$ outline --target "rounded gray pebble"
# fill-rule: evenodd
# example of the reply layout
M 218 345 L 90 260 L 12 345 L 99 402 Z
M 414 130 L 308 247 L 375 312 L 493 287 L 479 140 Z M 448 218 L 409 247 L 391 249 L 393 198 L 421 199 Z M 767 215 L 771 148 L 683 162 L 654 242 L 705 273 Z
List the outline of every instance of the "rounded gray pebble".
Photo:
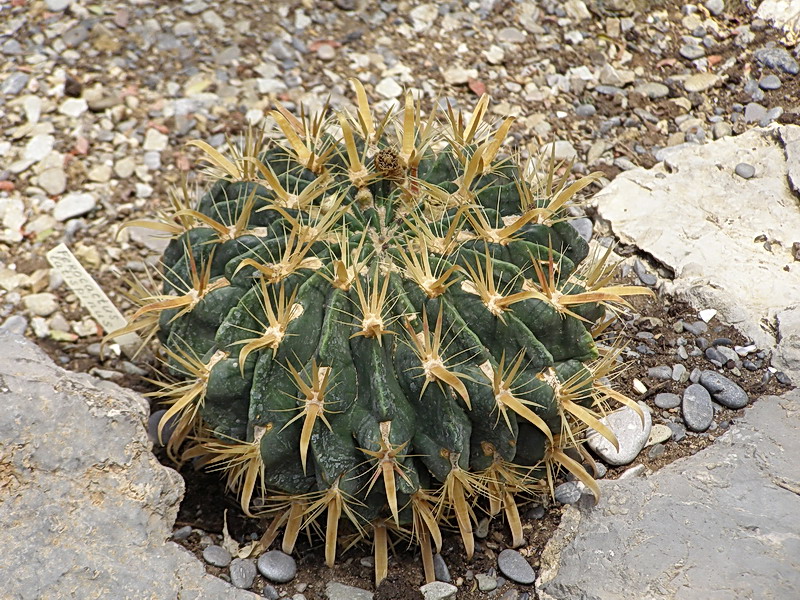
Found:
M 296 562 L 292 557 L 280 551 L 274 550 L 265 553 L 259 557 L 257 564 L 258 571 L 267 579 L 276 583 L 285 583 L 292 580 L 295 577 L 297 570 Z
M 223 568 L 231 564 L 232 555 L 225 549 L 218 545 L 210 545 L 203 550 L 203 559 L 211 565 Z
M 664 365 L 657 366 L 648 368 L 647 372 L 647 376 L 654 379 L 665 380 L 670 380 L 672 377 L 672 368 L 668 366 Z
M 717 349 L 713 347 L 707 347 L 704 353 L 706 358 L 710 361 L 718 366 L 726 365 L 728 359 Z
M 664 392 L 656 395 L 654 400 L 655 404 L 658 408 L 665 409 L 670 409 L 678 407 L 681 403 L 681 398 L 677 394 Z
M 188 538 L 192 533 L 192 528 L 190 525 L 186 525 L 173 532 L 171 538 L 174 540 L 184 540 Z
M 748 179 L 752 178 L 755 174 L 755 167 L 747 163 L 742 162 L 736 165 L 735 169 L 735 173 L 744 179 Z
M 501 573 L 511 580 L 517 583 L 527 585 L 534 583 L 536 576 L 534 570 L 525 558 L 518 551 L 511 549 L 505 549 L 498 555 L 498 567 Z
M 686 44 L 681 47 L 679 51 L 680 55 L 684 58 L 690 60 L 694 60 L 705 56 L 705 50 L 700 46 L 693 44 Z
M 784 110 L 781 106 L 770 108 L 759 121 L 759 126 L 765 127 L 771 123 L 771 122 L 776 120 L 783 114 Z
M 231 582 L 235 587 L 242 589 L 247 589 L 251 588 L 254 582 L 257 571 L 254 561 L 245 559 L 236 558 L 231 562 L 229 570 Z
M 711 397 L 706 388 L 699 384 L 692 384 L 686 388 L 683 395 L 682 408 L 683 419 L 688 429 L 697 432 L 702 432 L 707 430 L 710 426 L 713 420 L 714 411 Z
M 25 332 L 28 326 L 28 321 L 23 315 L 11 315 L 5 320 L 0 328 L 0 330 L 6 331 L 20 335 L 24 335 Z
M 604 478 L 607 473 L 607 467 L 602 462 L 596 461 L 595 464 L 595 473 L 594 478 L 597 479 Z
M 575 110 L 576 115 L 583 118 L 588 118 L 594 116 L 596 113 L 596 109 L 594 105 L 590 104 L 580 104 Z
M 162 409 L 151 414 L 148 420 L 148 435 L 151 441 L 155 444 L 162 445 L 161 443 L 163 440 L 163 446 L 167 444 L 175 428 L 176 417 L 171 418 L 164 426 L 161 433 L 161 440 L 159 440 L 158 429 L 161 419 L 167 411 Z
M 262 590 L 262 596 L 270 600 L 277 600 L 280 598 L 280 594 L 275 587 L 267 583 Z
M 749 403 L 749 398 L 746 392 L 737 384 L 728 378 L 712 370 L 706 370 L 701 373 L 699 384 L 706 388 L 716 402 L 726 407 L 733 409 L 739 409 L 744 407 Z
M 773 74 L 770 74 L 760 79 L 758 84 L 761 89 L 769 91 L 778 89 L 781 87 L 782 83 L 779 77 Z
M 641 261 L 637 259 L 634 263 L 633 268 L 634 272 L 643 284 L 652 286 L 656 284 L 658 280 L 656 276 L 651 273 L 649 273 L 644 265 Z
M 719 16 L 724 10 L 725 5 L 724 0 L 706 0 L 704 6 L 711 14 L 715 16 Z
M 545 510 L 543 506 L 536 506 L 528 511 L 526 514 L 526 518 L 537 520 L 543 518 L 545 514 Z
M 686 429 L 682 424 L 678 423 L 670 422 L 665 423 L 672 431 L 672 435 L 671 440 L 677 442 L 683 440 L 686 436 Z
M 480 591 L 489 592 L 495 590 L 497 587 L 497 580 L 493 577 L 483 574 L 477 574 L 476 578 L 478 585 Z
M 554 496 L 556 500 L 564 504 L 572 504 L 578 502 L 580 499 L 582 494 L 576 482 L 572 481 L 559 484 L 554 491 Z
M 475 536 L 480 539 L 483 539 L 487 537 L 489 533 L 490 522 L 489 519 L 484 517 L 478 522 L 473 531 Z
M 671 376 L 673 381 L 680 382 L 685 382 L 688 378 L 688 373 L 686 367 L 682 364 L 678 363 L 673 366 Z
M 708 326 L 705 322 L 701 321 L 695 321 L 690 323 L 684 322 L 683 325 L 684 330 L 690 333 L 695 336 L 700 336 L 708 331 Z
M 434 555 L 433 563 L 434 565 L 434 572 L 436 580 L 441 582 L 450 583 L 453 581 L 447 565 L 440 553 Z
M 581 217 L 570 221 L 569 220 L 570 225 L 574 228 L 585 241 L 590 241 L 592 236 L 593 228 L 593 221 L 587 217 Z

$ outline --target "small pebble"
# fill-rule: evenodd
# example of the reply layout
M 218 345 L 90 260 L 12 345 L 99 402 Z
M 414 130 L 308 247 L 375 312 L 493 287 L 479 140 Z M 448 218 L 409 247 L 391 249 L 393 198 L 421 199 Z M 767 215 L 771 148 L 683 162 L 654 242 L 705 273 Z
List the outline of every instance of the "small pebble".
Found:
M 722 366 L 727 363 L 727 358 L 716 348 L 712 347 L 708 347 L 705 351 L 705 357 L 711 362 L 717 366 Z
M 687 44 L 682 46 L 679 50 L 680 55 L 688 60 L 694 60 L 705 56 L 705 50 L 703 47 L 693 44 Z
M 671 439 L 672 435 L 672 430 L 667 426 L 663 424 L 655 424 L 651 430 L 646 446 L 654 446 L 652 445 L 663 443 Z
M 250 589 L 254 582 L 257 571 L 254 561 L 252 560 L 236 558 L 231 562 L 229 570 L 231 582 L 235 587 L 242 589 Z
M 671 376 L 672 380 L 678 382 L 684 382 L 688 380 L 688 372 L 686 368 L 683 364 L 678 363 L 673 366 Z
M 638 259 L 636 259 L 633 266 L 633 270 L 642 283 L 646 285 L 652 286 L 656 284 L 658 280 L 656 276 L 648 272 L 644 264 Z
M 20 335 L 24 335 L 29 323 L 25 317 L 21 315 L 11 315 L 5 320 L 0 328 L 0 330 L 7 331 Z
M 191 535 L 193 530 L 191 526 L 187 525 L 174 531 L 171 537 L 174 540 L 185 540 Z
M 582 494 L 576 481 L 569 481 L 556 486 L 554 492 L 554 496 L 556 500 L 564 504 L 573 504 L 579 501 Z
M 600 419 L 600 422 L 607 426 L 616 437 L 618 444 L 618 449 L 613 446 L 611 442 L 594 430 L 589 430 L 587 437 L 587 445 L 609 465 L 625 465 L 631 463 L 643 448 L 650 434 L 652 423 L 650 411 L 646 405 L 639 403 L 642 416 L 630 407 L 626 407 L 611 413 Z
M 574 228 L 585 241 L 589 242 L 591 239 L 593 231 L 593 221 L 586 217 L 580 217 L 569 221 L 570 225 Z
M 657 407 L 666 410 L 678 407 L 681 402 L 681 398 L 677 394 L 664 392 L 665 393 L 658 393 L 655 397 L 654 402 Z
M 161 409 L 151 414 L 148 420 L 148 436 L 153 444 L 166 445 L 175 429 L 176 421 L 177 416 L 172 418 L 162 427 L 160 439 L 158 430 L 162 417 L 167 413 L 166 409 Z
M 544 507 L 540 505 L 535 507 L 531 509 L 526 513 L 526 517 L 530 519 L 538 520 L 544 517 L 545 513 Z
M 761 89 L 769 91 L 778 89 L 781 87 L 782 83 L 780 79 L 776 74 L 770 74 L 763 77 L 759 80 L 758 84 Z
M 262 590 L 262 596 L 270 600 L 278 600 L 281 596 L 277 589 L 273 586 L 269 584 L 265 584 Z M 351 598 L 347 597 L 348 600 Z M 344 600 L 344 598 L 341 599 Z
M 725 5 L 724 0 L 705 0 L 704 7 L 714 16 L 719 16 L 724 11 Z
M 706 431 L 712 423 L 714 411 L 711 397 L 706 388 L 699 384 L 692 384 L 684 391 L 682 403 L 682 413 L 684 421 L 690 431 L 701 432 Z
M 595 473 L 594 478 L 599 479 L 604 478 L 607 473 L 607 467 L 601 462 L 595 461 Z
M 223 568 L 228 566 L 231 562 L 232 558 L 230 552 L 218 545 L 210 545 L 203 550 L 203 559 L 211 565 Z
M 291 580 L 295 577 L 297 570 L 296 562 L 292 557 L 278 550 L 272 550 L 261 555 L 258 560 L 257 565 L 258 571 L 266 578 L 276 583 L 285 583 Z
M 715 140 L 728 136 L 732 135 L 733 129 L 731 124 L 723 121 L 715 123 L 712 127 L 712 135 Z
M 712 370 L 704 370 L 700 377 L 699 383 L 708 390 L 714 400 L 724 406 L 735 410 L 742 408 L 748 404 L 749 400 L 747 393 L 737 384 L 728 378 Z
M 755 102 L 751 102 L 746 105 L 744 115 L 744 119 L 746 123 L 759 122 L 767 116 L 767 108 Z
M 478 538 L 482 539 L 487 537 L 489 532 L 489 528 L 490 522 L 488 518 L 484 517 L 479 521 L 474 530 L 474 535 Z
M 644 464 L 638 464 L 627 469 L 619 476 L 619 480 L 629 479 L 637 477 L 641 477 L 645 475 L 646 468 Z
M 434 566 L 434 573 L 437 581 L 448 583 L 452 583 L 452 578 L 447 565 L 441 554 L 436 553 L 433 560 Z
M 793 385 L 791 378 L 783 371 L 779 371 L 775 373 L 775 377 L 780 384 L 784 385 L 789 386 Z
M 331 581 L 326 584 L 326 596 L 328 600 L 372 600 L 373 594 L 367 590 Z
M 691 323 L 684 322 L 683 327 L 686 331 L 696 336 L 700 336 L 708 331 L 708 326 L 705 322 L 701 321 L 695 321 Z
M 682 441 L 686 436 L 686 428 L 682 424 L 678 423 L 671 422 L 667 422 L 666 425 L 671 429 L 672 433 L 671 440 L 677 442 Z
M 783 114 L 784 110 L 782 107 L 778 106 L 767 110 L 763 117 L 759 121 L 759 126 L 764 127 L 768 125 L 772 122 L 778 119 Z
M 651 447 L 648 453 L 649 458 L 654 459 L 658 458 L 666 452 L 666 448 L 662 443 L 657 443 Z
M 703 72 L 690 75 L 684 82 L 684 88 L 687 92 L 694 93 L 698 93 L 706 91 L 715 86 L 717 83 L 721 81 L 720 76 L 714 73 Z
M 663 98 L 669 96 L 669 87 L 661 83 L 655 82 L 646 82 L 636 86 L 633 91 L 646 96 L 652 100 Z
M 747 163 L 742 162 L 736 165 L 735 169 L 735 173 L 744 179 L 751 179 L 755 174 L 755 167 Z
M 451 600 L 455 599 L 458 588 L 452 584 L 438 581 L 435 581 L 422 586 L 419 589 L 423 596 L 424 600 Z
M 478 583 L 478 587 L 480 591 L 489 592 L 495 590 L 497 587 L 497 582 L 496 578 L 483 574 L 477 574 L 476 579 Z
M 498 555 L 498 567 L 501 573 L 511 580 L 517 583 L 527 585 L 532 584 L 536 578 L 534 570 L 525 558 L 518 551 L 511 549 L 505 549 Z
M 333 60 L 336 56 L 336 51 L 334 47 L 330 44 L 321 44 L 317 49 L 317 57 L 324 61 L 328 61 Z
M 654 379 L 663 380 L 670 380 L 672 376 L 672 368 L 666 365 L 657 366 L 648 368 L 647 372 L 647 376 Z

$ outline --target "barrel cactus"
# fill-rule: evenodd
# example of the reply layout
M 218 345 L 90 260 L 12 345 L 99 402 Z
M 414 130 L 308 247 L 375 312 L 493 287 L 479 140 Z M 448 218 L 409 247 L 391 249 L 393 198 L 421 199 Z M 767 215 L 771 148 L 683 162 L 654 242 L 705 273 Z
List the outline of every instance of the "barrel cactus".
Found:
M 615 310 L 627 306 L 625 296 L 648 292 L 640 287 L 612 285 L 607 255 L 588 261 L 589 247 L 568 222 L 567 203 L 597 176 L 570 183 L 551 160 L 522 164 L 502 151 L 513 119 L 492 127 L 485 123 L 489 98 L 482 97 L 468 116 L 449 107 L 426 115 L 409 92 L 402 107 L 380 120 L 373 116 L 364 88 L 355 80 L 355 111 L 295 116 L 280 105 L 270 115 L 273 129 L 250 135 L 227 156 L 203 142 L 191 142 L 205 151 L 215 183 L 196 203 L 188 193 L 174 195 L 171 209 L 150 225 L 172 237 L 162 259 L 163 291 L 138 294 L 139 306 L 125 330 L 154 334 L 162 344 L 166 375 L 157 393 L 169 406 L 158 431 L 170 422 L 169 455 L 221 470 L 245 513 L 273 516 L 261 545 L 263 551 L 283 530 L 283 551 L 291 552 L 301 529 L 322 533 L 327 564 L 334 564 L 339 536 L 373 539 L 377 581 L 386 575 L 389 536 L 401 536 L 419 545 L 426 579 L 433 580 L 433 548 L 440 549 L 444 526 L 459 530 L 468 557 L 474 552 L 473 529 L 477 509 L 505 517 L 513 546 L 524 542 L 517 504 L 551 490 L 558 471 L 568 470 L 597 494 L 597 485 L 580 463 L 582 430 L 591 427 L 616 443 L 613 434 L 597 420 L 615 402 L 640 407 L 608 386 L 619 346 L 594 342 Z

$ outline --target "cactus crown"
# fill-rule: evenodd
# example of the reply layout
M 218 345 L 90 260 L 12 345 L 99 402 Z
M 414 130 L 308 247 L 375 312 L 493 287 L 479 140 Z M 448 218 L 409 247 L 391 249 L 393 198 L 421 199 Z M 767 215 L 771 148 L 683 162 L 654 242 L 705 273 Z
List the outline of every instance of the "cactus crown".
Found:
M 171 456 L 222 470 L 246 513 L 270 513 L 274 519 L 261 544 L 265 550 L 283 528 L 283 550 L 290 553 L 301 528 L 323 531 L 327 563 L 334 563 L 340 524 L 356 537 L 373 537 L 377 580 L 386 575 L 388 534 L 404 536 L 420 544 L 426 578 L 433 580 L 432 550 L 442 545 L 441 524 L 458 528 L 468 555 L 473 553 L 474 507 L 479 503 L 492 515 L 505 515 L 514 545 L 524 543 L 517 503 L 552 489 L 554 472 L 566 468 L 597 494 L 595 481 L 565 450 L 580 447 L 580 432 L 590 426 L 616 443 L 613 434 L 598 421 L 612 401 L 639 407 L 604 383 L 619 351 L 595 345 L 606 311 L 627 306 L 624 297 L 646 289 L 609 285 L 608 254 L 585 267 L 589 247 L 567 221 L 566 204 L 597 176 L 570 183 L 551 160 L 543 172 L 500 155 L 512 118 L 491 129 L 485 122 L 489 97 L 482 97 L 468 118 L 450 108 L 426 116 L 408 92 L 403 109 L 380 120 L 373 116 L 364 88 L 354 79 L 357 112 L 296 117 L 281 106 L 270 113 L 276 127 L 268 133 L 248 135 L 243 146 L 227 157 L 202 141 L 191 142 L 205 151 L 215 183 L 195 204 L 188 194 L 173 196 L 172 210 L 151 226 L 173 237 L 163 256 L 163 293 L 139 295 L 139 306 L 126 330 L 156 334 L 164 346 L 169 377 L 156 393 L 170 405 L 159 429 L 172 419 L 176 426 L 166 446 Z

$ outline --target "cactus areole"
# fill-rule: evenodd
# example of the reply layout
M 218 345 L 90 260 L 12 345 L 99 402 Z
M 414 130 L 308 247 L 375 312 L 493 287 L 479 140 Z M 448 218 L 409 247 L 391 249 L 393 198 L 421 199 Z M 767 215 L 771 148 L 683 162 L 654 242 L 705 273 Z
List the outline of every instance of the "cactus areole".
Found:
M 322 532 L 327 563 L 334 564 L 339 534 L 373 539 L 377 581 L 386 576 L 388 536 L 402 536 L 420 545 L 426 579 L 433 580 L 433 549 L 442 546 L 441 527 L 457 528 L 470 557 L 477 509 L 505 518 L 513 546 L 524 542 L 517 504 L 552 491 L 554 475 L 566 468 L 596 493 L 598 487 L 581 465 L 564 451 L 580 447 L 582 431 L 590 426 L 616 443 L 612 433 L 597 420 L 614 402 L 640 407 L 607 385 L 619 349 L 594 343 L 611 312 L 626 305 L 625 296 L 647 292 L 643 288 L 609 285 L 613 268 L 602 257 L 586 261 L 590 248 L 568 221 L 567 204 L 595 175 L 570 183 L 552 160 L 522 164 L 502 153 L 512 118 L 490 128 L 485 122 L 489 98 L 483 96 L 468 117 L 449 108 L 425 116 L 409 92 L 403 107 L 380 121 L 372 114 L 364 88 L 355 79 L 356 111 L 295 116 L 281 106 L 271 112 L 272 130 L 249 136 L 227 156 L 200 141 L 216 181 L 197 202 L 175 193 L 172 210 L 151 226 L 173 238 L 163 255 L 162 293 L 139 293 L 139 307 L 125 330 L 154 333 L 164 348 L 167 376 L 157 395 L 170 406 L 160 425 L 175 424 L 166 448 L 176 460 L 192 459 L 223 472 L 245 511 L 273 517 L 260 549 L 264 550 L 283 530 L 283 551 L 291 552 L 300 529 Z

